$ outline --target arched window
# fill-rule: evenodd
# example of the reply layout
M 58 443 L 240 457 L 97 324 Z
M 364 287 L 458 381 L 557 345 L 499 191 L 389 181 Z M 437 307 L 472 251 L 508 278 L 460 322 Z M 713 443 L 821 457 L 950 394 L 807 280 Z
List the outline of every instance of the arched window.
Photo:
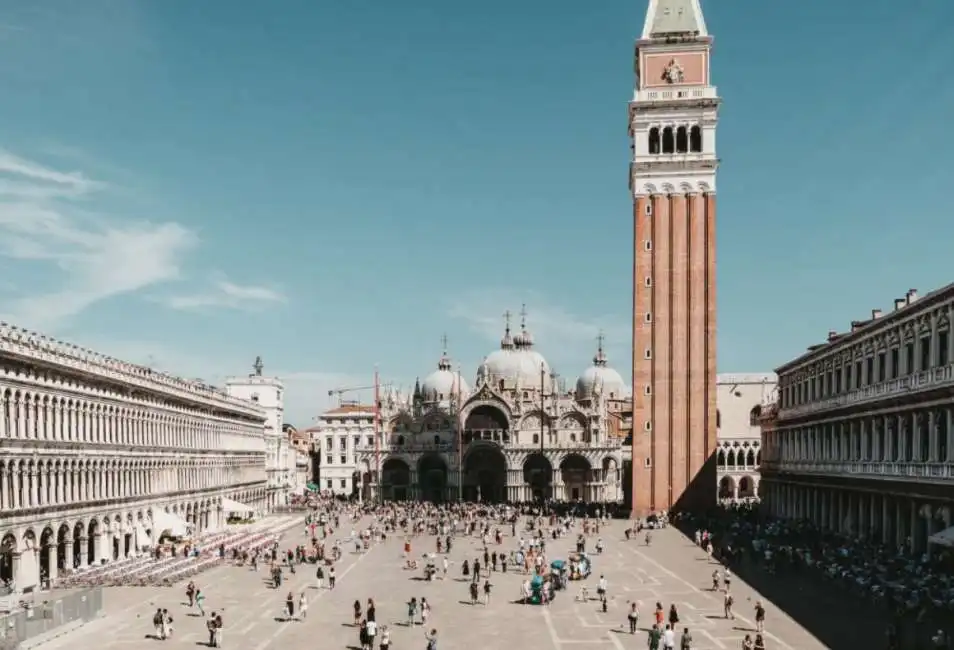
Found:
M 660 154 L 660 132 L 658 127 L 652 127 L 649 132 L 648 149 L 648 154 Z
M 679 126 L 676 132 L 676 149 L 677 153 L 687 153 L 689 149 L 689 142 L 688 131 L 685 126 Z
M 760 426 L 761 409 L 760 405 L 757 405 L 751 409 L 750 414 L 750 426 Z
M 675 142 L 674 141 L 674 135 L 672 127 L 665 127 L 662 136 L 662 154 L 670 154 L 674 153 Z
M 694 126 L 690 129 L 689 142 L 691 152 L 702 152 L 702 132 L 700 126 Z
M 736 461 L 736 453 L 734 449 L 728 451 L 727 457 L 727 461 L 726 466 L 729 468 L 735 468 L 737 464 Z

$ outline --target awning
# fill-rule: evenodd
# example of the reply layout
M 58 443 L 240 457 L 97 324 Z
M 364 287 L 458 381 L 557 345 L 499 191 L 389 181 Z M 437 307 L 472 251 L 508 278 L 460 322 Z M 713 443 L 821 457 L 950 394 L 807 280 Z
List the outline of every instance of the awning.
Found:
M 928 542 L 930 543 L 948 547 L 954 547 L 954 527 L 950 527 L 933 535 L 928 538 Z
M 135 540 L 135 546 L 141 549 L 151 547 L 152 543 L 142 523 L 137 521 L 134 528 Z
M 153 512 L 154 533 L 157 540 L 164 535 L 176 538 L 180 538 L 188 536 L 188 530 L 190 526 L 183 520 L 176 515 L 162 510 L 157 510 Z
M 222 501 L 222 510 L 228 514 L 250 514 L 254 512 L 254 508 L 228 498 L 224 497 Z
M 316 492 L 320 491 L 320 487 L 317 484 L 310 482 L 306 484 L 306 489 L 309 491 Z

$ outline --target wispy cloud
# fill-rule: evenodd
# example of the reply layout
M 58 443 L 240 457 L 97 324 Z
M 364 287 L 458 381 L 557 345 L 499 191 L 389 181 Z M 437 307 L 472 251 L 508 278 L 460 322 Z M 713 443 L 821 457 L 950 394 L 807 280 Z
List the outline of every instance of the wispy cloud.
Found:
M 126 218 L 121 220 L 89 207 L 96 195 L 109 191 L 107 184 L 90 178 L 80 171 L 64 171 L 0 150 L 0 255 L 14 260 L 45 263 L 59 270 L 63 276 L 63 286 L 47 293 L 26 292 L 8 301 L 5 310 L 7 317 L 28 326 L 43 329 L 51 328 L 103 300 L 179 278 L 182 256 L 197 244 L 197 238 L 190 230 L 175 222 L 156 223 Z
M 576 346 L 585 344 L 592 347 L 601 331 L 613 346 L 626 345 L 630 339 L 630 330 L 624 316 L 608 314 L 585 316 L 577 314 L 565 307 L 555 304 L 538 294 L 517 292 L 504 289 L 487 289 L 464 292 L 455 298 L 448 308 L 448 316 L 465 322 L 474 332 L 491 340 L 499 340 L 504 330 L 504 313 L 509 310 L 511 314 L 513 329 L 517 330 L 520 318 L 518 312 L 523 304 L 527 305 L 528 328 L 534 335 L 535 339 L 551 347 L 567 345 Z
M 239 285 L 223 279 L 215 282 L 209 290 L 200 293 L 172 296 L 163 301 L 172 309 L 183 310 L 233 309 L 251 311 L 260 309 L 267 305 L 285 302 L 286 298 L 280 291 L 270 287 L 249 285 Z

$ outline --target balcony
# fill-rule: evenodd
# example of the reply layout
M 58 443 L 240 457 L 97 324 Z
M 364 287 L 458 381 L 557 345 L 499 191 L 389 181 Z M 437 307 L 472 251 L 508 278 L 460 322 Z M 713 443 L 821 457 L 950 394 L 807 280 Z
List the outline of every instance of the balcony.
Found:
M 954 363 L 942 367 L 917 373 L 854 390 L 837 396 L 779 410 L 779 420 L 801 417 L 835 409 L 850 408 L 892 399 L 915 395 L 920 392 L 954 387 Z
M 641 89 L 636 91 L 633 98 L 633 102 L 639 102 L 676 101 L 689 99 L 702 100 L 714 100 L 718 99 L 718 93 L 716 87 L 702 87 L 690 88 L 680 87 L 678 88 L 668 87 L 661 88 Z
M 773 472 L 787 473 L 849 476 L 859 478 L 894 480 L 929 481 L 954 481 L 954 464 L 946 463 L 937 463 L 881 461 L 764 461 L 761 469 Z

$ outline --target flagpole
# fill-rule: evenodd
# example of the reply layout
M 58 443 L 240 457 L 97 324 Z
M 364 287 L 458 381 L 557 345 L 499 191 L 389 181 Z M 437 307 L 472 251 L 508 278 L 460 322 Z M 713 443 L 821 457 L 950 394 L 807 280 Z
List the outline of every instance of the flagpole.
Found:
M 458 366 L 457 373 L 457 392 L 458 396 L 457 403 L 457 433 L 458 463 L 458 501 L 463 502 L 463 468 L 462 464 L 463 452 L 463 441 L 462 430 L 463 426 L 462 417 L 462 402 L 461 375 L 460 366 Z

